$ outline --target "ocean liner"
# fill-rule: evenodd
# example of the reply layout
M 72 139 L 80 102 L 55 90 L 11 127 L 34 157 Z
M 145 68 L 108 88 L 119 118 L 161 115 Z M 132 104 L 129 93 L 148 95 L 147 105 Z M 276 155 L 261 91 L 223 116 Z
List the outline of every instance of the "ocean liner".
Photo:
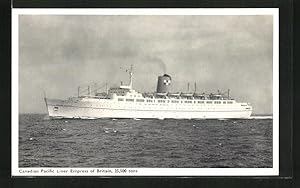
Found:
M 249 119 L 252 112 L 252 106 L 248 103 L 243 103 L 237 102 L 229 96 L 229 89 L 227 95 L 219 93 L 215 94 L 196 93 L 196 84 L 194 92 L 181 92 L 173 93 L 169 92 L 172 81 L 171 76 L 166 74 L 158 77 L 157 87 L 156 92 L 150 93 L 141 93 L 134 90 L 132 86 L 133 80 L 133 69 L 132 66 L 129 70 L 125 70 L 129 73 L 130 81 L 128 85 L 121 84 L 119 87 L 112 87 L 101 93 L 94 92 L 92 93 L 89 86 L 87 95 L 80 95 L 80 88 L 78 88 L 78 96 L 64 100 L 44 98 L 50 119 L 65 118 L 94 119 L 101 118 L 147 118 L 164 119 L 168 118 L 179 119 Z

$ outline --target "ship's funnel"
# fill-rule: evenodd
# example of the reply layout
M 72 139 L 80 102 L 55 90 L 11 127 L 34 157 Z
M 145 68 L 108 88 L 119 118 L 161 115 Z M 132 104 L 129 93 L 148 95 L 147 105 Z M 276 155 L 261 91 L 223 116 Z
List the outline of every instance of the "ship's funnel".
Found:
M 156 92 L 159 93 L 165 93 L 169 92 L 169 90 L 171 83 L 171 77 L 169 75 L 165 74 L 162 76 L 160 76 L 158 77 L 157 90 Z

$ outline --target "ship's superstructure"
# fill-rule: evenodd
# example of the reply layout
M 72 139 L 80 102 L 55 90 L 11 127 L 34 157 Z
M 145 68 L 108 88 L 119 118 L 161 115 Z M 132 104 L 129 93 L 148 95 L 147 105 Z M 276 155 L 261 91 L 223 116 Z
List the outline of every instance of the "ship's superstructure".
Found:
M 91 95 L 90 88 L 88 88 L 88 95 L 80 95 L 78 90 L 78 96 L 63 100 L 45 98 L 45 101 L 48 112 L 50 118 L 78 118 L 85 119 L 108 118 L 151 118 L 164 119 L 168 118 L 181 119 L 225 119 L 233 118 L 240 119 L 249 118 L 252 112 L 252 108 L 249 103 L 239 103 L 229 97 L 229 91 L 227 97 L 222 94 L 209 94 L 192 92 L 184 93 L 183 92 L 173 93 L 169 92 L 172 81 L 172 77 L 166 74 L 158 77 L 157 87 L 156 92 L 150 93 L 141 93 L 134 90 L 132 86 L 133 84 L 133 71 L 132 67 L 128 70 L 130 78 L 130 82 L 127 86 L 122 84 L 118 87 L 111 87 L 107 92 L 92 94 Z

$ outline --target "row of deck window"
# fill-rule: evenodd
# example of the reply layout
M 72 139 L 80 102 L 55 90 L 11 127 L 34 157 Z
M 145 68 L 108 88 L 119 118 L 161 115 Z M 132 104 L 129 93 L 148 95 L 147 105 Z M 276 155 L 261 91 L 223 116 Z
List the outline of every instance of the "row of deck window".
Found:
M 157 100 L 158 103 L 167 103 L 165 102 L 169 103 L 170 101 L 168 100 Z M 128 102 L 134 102 L 134 99 L 126 98 L 125 101 Z M 205 102 L 205 101 L 194 101 L 194 103 L 204 104 Z M 136 102 L 145 102 L 145 100 L 143 99 L 136 99 Z M 180 103 L 180 102 L 181 101 L 175 100 L 171 100 L 171 104 L 172 103 Z M 222 104 L 222 102 L 220 101 L 214 101 L 214 104 Z M 206 100 L 206 104 L 213 104 L 213 101 L 207 101 Z M 146 102 L 155 102 L 155 100 L 153 100 L 147 99 Z M 185 103 L 193 103 L 193 101 L 184 101 L 184 104 Z M 118 101 L 124 101 L 124 98 L 118 98 Z M 231 101 L 227 101 L 227 104 L 233 104 L 233 102 Z M 226 104 L 226 101 L 223 101 L 223 104 Z M 183 102 L 182 100 L 181 102 L 182 104 Z

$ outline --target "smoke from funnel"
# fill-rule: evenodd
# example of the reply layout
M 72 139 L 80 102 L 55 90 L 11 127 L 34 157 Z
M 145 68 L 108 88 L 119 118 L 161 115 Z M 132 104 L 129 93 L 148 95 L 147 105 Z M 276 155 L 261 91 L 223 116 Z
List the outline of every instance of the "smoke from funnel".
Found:
M 155 57 L 148 56 L 144 58 L 148 59 L 146 60 L 149 62 L 153 64 L 157 64 L 158 65 L 161 70 L 162 68 L 163 74 L 165 74 L 167 70 L 166 71 L 166 66 L 164 62 L 159 58 Z

